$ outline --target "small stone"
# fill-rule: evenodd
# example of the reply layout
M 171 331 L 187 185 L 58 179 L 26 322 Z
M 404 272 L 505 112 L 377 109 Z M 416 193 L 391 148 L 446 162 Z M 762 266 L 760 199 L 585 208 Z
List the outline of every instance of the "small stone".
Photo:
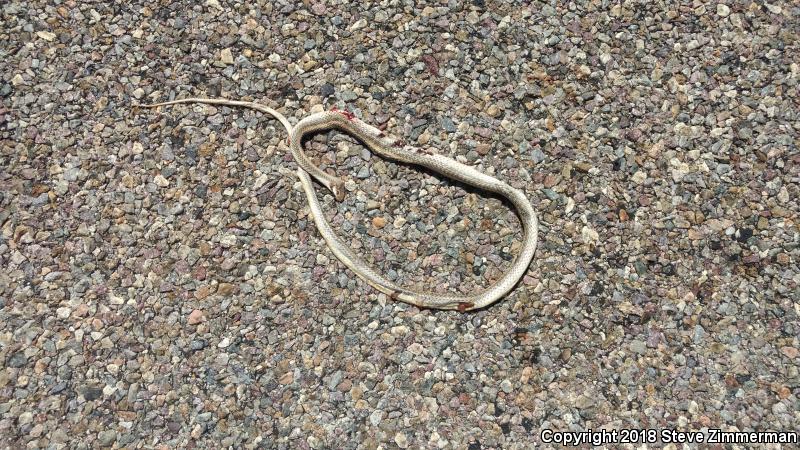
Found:
M 325 14 L 327 10 L 326 5 L 322 2 L 317 2 L 319 3 L 314 3 L 311 8 L 312 12 L 317 15 L 323 15 Z
M 335 89 L 333 85 L 328 83 L 326 83 L 321 86 L 320 91 L 321 96 L 325 97 L 326 98 L 331 96 L 335 94 Z
M 235 284 L 229 283 L 220 283 L 217 289 L 217 293 L 222 296 L 229 296 L 233 294 L 237 291 L 237 288 Z
M 717 4 L 716 11 L 719 16 L 723 17 L 727 17 L 730 13 L 730 9 L 727 5 L 723 4 L 719 3 L 721 4 Z
M 531 155 L 532 158 L 534 162 L 538 164 L 545 160 L 546 157 L 544 153 L 541 149 L 537 147 L 533 151 Z
M 358 96 L 354 91 L 350 90 L 342 90 L 340 96 L 341 94 L 341 99 L 347 102 L 353 101 L 357 99 L 359 97 Z
M 62 175 L 65 181 L 69 182 L 73 182 L 77 180 L 79 175 L 80 169 L 76 167 L 72 167 L 65 170 Z
M 640 340 L 634 340 L 630 342 L 629 346 L 630 350 L 636 353 L 640 354 L 644 354 L 646 351 L 646 343 Z
M 503 392 L 508 394 L 512 392 L 512 384 L 510 380 L 506 379 L 501 382 L 500 386 Z
M 419 343 L 415 342 L 408 346 L 408 351 L 415 355 L 419 355 L 423 353 L 424 351 L 424 347 Z
M 580 395 L 576 400 L 576 407 L 583 410 L 591 408 L 592 406 L 596 404 L 596 400 L 590 396 L 584 395 Z
M 408 443 L 406 435 L 402 432 L 397 432 L 394 438 L 395 443 L 401 448 L 406 448 L 408 447 Z
M 383 411 L 379 410 L 375 410 L 370 414 L 369 419 L 371 425 L 374 426 L 378 426 L 382 420 L 384 413 Z
M 379 216 L 372 219 L 372 223 L 374 227 L 380 229 L 384 227 L 386 223 L 386 219 L 383 217 Z
M 339 384 L 341 381 L 343 377 L 343 372 L 340 370 L 334 373 L 331 377 L 328 383 L 328 387 L 331 389 L 335 389 Z
M 38 424 L 37 424 L 31 429 L 29 433 L 32 437 L 37 438 L 41 436 L 44 430 L 44 426 L 40 423 Z
M 220 243 L 223 247 L 228 248 L 232 247 L 236 244 L 237 240 L 237 239 L 236 235 L 231 234 L 227 234 L 220 239 Z
M 796 348 L 788 346 L 785 346 L 781 348 L 781 352 L 787 357 L 792 359 L 797 358 L 800 351 Z
M 307 443 L 310 448 L 315 450 L 321 448 L 322 446 L 322 441 L 318 438 L 315 436 L 311 435 L 306 438 Z
M 280 384 L 285 385 L 291 384 L 294 380 L 293 372 L 289 371 L 282 376 L 280 377 L 279 382 Z
M 499 117 L 498 116 L 502 113 L 500 109 L 497 105 L 493 104 L 486 109 L 487 116 L 488 115 L 493 118 Z
M 230 65 L 234 63 L 234 61 L 232 53 L 230 48 L 224 48 L 220 53 L 220 59 L 223 64 Z
M 441 120 L 441 125 L 444 130 L 449 133 L 454 133 L 457 129 L 453 120 L 448 117 L 443 117 Z
M 363 389 L 357 386 L 353 386 L 350 390 L 350 394 L 353 400 L 357 401 L 361 399 L 364 393 Z
M 83 392 L 83 397 L 88 401 L 93 401 L 98 399 L 102 397 L 103 393 L 103 389 L 96 387 L 86 387 Z
M 647 174 L 643 171 L 636 171 L 631 178 L 632 181 L 637 184 L 641 184 L 645 182 L 647 178 Z
M 352 386 L 352 381 L 348 380 L 350 379 L 344 379 L 336 388 L 337 390 L 343 393 L 350 391 Z
M 753 230 L 749 228 L 740 228 L 735 231 L 734 236 L 735 239 L 740 242 L 747 242 L 753 235 Z
M 16 369 L 25 366 L 28 362 L 28 358 L 26 357 L 24 352 L 16 352 L 9 358 L 7 363 L 8 367 L 12 367 Z
M 212 413 L 210 412 L 205 412 L 198 414 L 196 417 L 197 422 L 201 423 L 205 423 L 209 422 L 212 418 Z
M 788 203 L 791 197 L 786 187 L 784 185 L 779 191 L 777 195 L 777 199 L 782 203 Z
M 350 31 L 354 31 L 359 30 L 366 27 L 367 23 L 366 19 L 362 18 L 357 21 L 350 27 Z
M 56 37 L 56 34 L 48 31 L 40 31 L 36 32 L 37 36 L 49 42 L 53 41 Z
M 223 367 L 228 365 L 230 359 L 230 355 L 227 353 L 219 353 L 214 359 L 214 364 L 220 367 Z
M 705 336 L 705 330 L 701 325 L 697 324 L 694 329 L 693 338 L 694 344 L 698 344 L 702 342 Z
M 165 177 L 160 174 L 157 174 L 153 179 L 154 183 L 158 186 L 163 188 L 169 186 L 169 182 Z
M 200 309 L 195 309 L 195 310 L 190 313 L 189 312 L 189 316 L 186 320 L 186 324 L 187 323 L 190 325 L 196 325 L 201 322 L 205 321 L 205 316 L 203 315 L 203 311 L 198 310 Z
M 98 433 L 98 441 L 101 446 L 110 446 L 117 440 L 117 435 L 116 431 L 110 430 L 105 430 Z
M 581 231 L 582 239 L 583 237 L 584 242 L 589 243 L 597 242 L 599 239 L 599 233 L 595 230 L 587 226 L 584 226 Z
M 28 411 L 25 411 L 19 415 L 18 420 L 19 425 L 24 425 L 28 424 L 32 422 L 33 416 L 32 412 Z
M 88 314 L 89 310 L 89 306 L 84 303 L 80 303 L 75 309 L 72 313 L 74 316 L 79 317 L 84 317 Z
M 195 291 L 195 298 L 199 300 L 201 300 L 209 296 L 212 291 L 212 287 L 208 285 L 204 285 L 200 287 Z
M 424 132 L 419 135 L 417 139 L 417 143 L 421 145 L 426 145 L 430 140 L 432 136 L 431 135 L 426 129 Z

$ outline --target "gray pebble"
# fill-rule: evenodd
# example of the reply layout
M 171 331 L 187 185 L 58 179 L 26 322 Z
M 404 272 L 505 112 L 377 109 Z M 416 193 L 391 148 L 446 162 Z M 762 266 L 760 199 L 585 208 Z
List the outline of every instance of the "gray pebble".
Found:
M 111 446 L 117 439 L 117 435 L 116 431 L 110 430 L 106 430 L 98 433 L 98 443 L 102 446 Z

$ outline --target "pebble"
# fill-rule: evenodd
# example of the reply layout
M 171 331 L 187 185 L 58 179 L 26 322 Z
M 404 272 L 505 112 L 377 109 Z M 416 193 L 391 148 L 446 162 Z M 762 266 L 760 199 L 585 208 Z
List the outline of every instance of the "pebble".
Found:
M 398 447 L 403 448 L 408 448 L 409 444 L 408 441 L 406 434 L 402 432 L 397 432 L 394 437 L 394 441 L 397 445 Z
M 19 425 L 26 425 L 32 422 L 33 418 L 33 413 L 29 411 L 25 411 L 19 415 L 18 422 Z
M 335 87 L 331 84 L 329 83 L 325 83 L 321 86 L 320 91 L 320 95 L 321 95 L 326 98 L 334 95 L 335 93 Z
M 629 346 L 631 351 L 635 353 L 642 354 L 646 352 L 646 343 L 640 340 L 634 340 L 630 342 Z
M 452 119 L 448 117 L 443 117 L 441 120 L 441 125 L 443 129 L 449 133 L 453 133 L 457 130 L 456 126 Z
M 110 446 L 117 440 L 117 433 L 112 430 L 105 430 L 107 431 L 102 431 L 98 433 L 98 441 L 100 445 L 105 447 Z
M 368 167 L 366 166 L 362 166 L 362 168 L 358 171 L 357 176 L 360 179 L 366 179 L 370 177 L 370 172 Z
M 338 386 L 341 381 L 343 377 L 343 375 L 342 371 L 336 371 L 330 378 L 328 385 L 329 389 L 334 389 Z
M 39 31 L 35 34 L 37 34 L 37 36 L 45 40 L 46 41 L 51 42 L 56 38 L 56 34 L 48 31 Z
M 366 27 L 367 25 L 367 20 L 363 18 L 362 18 L 353 23 L 350 27 L 350 31 L 356 31 Z
M 379 216 L 372 219 L 372 224 L 375 228 L 379 229 L 383 228 L 386 224 L 386 219 L 382 217 Z
M 532 152 L 531 156 L 534 163 L 538 164 L 544 161 L 546 157 L 544 153 L 540 148 L 535 148 Z
M 220 60 L 223 64 L 230 65 L 234 63 L 234 59 L 230 48 L 226 48 L 220 51 Z
M 203 312 L 200 310 L 196 309 L 191 312 L 187 318 L 187 323 L 190 325 L 196 325 L 204 321 L 205 319 Z
M 154 183 L 158 186 L 163 188 L 169 186 L 169 182 L 165 177 L 160 174 L 157 174 L 153 179 Z
M 28 361 L 27 358 L 23 352 L 16 352 L 9 357 L 6 363 L 8 367 L 15 368 L 20 368 L 26 365 Z

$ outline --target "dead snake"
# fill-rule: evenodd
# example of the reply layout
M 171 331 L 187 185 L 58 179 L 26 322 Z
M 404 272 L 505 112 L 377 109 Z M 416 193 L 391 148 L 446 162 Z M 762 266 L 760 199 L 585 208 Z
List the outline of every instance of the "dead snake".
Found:
M 485 307 L 497 301 L 509 292 L 526 272 L 535 252 L 538 233 L 538 221 L 535 211 L 526 197 L 522 192 L 495 178 L 447 157 L 403 144 L 400 140 L 387 135 L 357 118 L 351 112 L 336 110 L 314 113 L 302 119 L 293 127 L 284 116 L 272 108 L 252 102 L 221 99 L 187 98 L 166 102 L 139 106 L 149 108 L 185 103 L 200 103 L 251 108 L 273 116 L 281 122 L 288 132 L 290 150 L 299 167 L 297 173 L 308 200 L 312 216 L 319 231 L 336 257 L 366 282 L 391 298 L 421 307 L 440 309 L 455 309 L 462 312 Z M 338 129 L 360 140 L 372 151 L 384 157 L 401 162 L 421 166 L 469 185 L 498 194 L 508 199 L 517 210 L 523 227 L 523 244 L 510 269 L 503 277 L 484 290 L 470 295 L 458 295 L 416 292 L 397 285 L 372 269 L 353 252 L 339 236 L 334 233 L 324 216 L 309 175 L 314 177 L 331 191 L 337 201 L 342 201 L 345 194 L 344 184 L 341 179 L 324 172 L 314 164 L 305 154 L 302 147 L 303 137 L 309 134 L 332 129 Z

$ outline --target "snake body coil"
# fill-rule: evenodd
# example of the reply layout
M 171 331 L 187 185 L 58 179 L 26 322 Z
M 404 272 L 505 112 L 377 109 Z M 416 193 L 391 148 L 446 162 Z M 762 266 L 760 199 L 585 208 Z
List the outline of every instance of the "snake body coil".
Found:
M 154 107 L 185 103 L 201 103 L 251 108 L 269 114 L 279 120 L 288 131 L 291 152 L 299 167 L 297 173 L 307 198 L 312 216 L 319 231 L 336 257 L 367 283 L 391 298 L 421 307 L 440 309 L 456 309 L 463 312 L 488 306 L 507 294 L 526 272 L 535 252 L 538 232 L 538 223 L 535 211 L 528 200 L 522 192 L 495 178 L 445 156 L 431 153 L 411 146 L 401 145 L 399 140 L 386 135 L 347 112 L 336 110 L 314 113 L 302 119 L 293 128 L 284 116 L 273 109 L 258 103 L 220 99 L 188 98 L 174 101 L 140 106 Z M 345 192 L 342 180 L 326 173 L 313 164 L 303 151 L 302 144 L 303 136 L 328 129 L 338 129 L 362 141 L 370 150 L 392 160 L 424 167 L 448 177 L 507 198 L 517 210 L 523 227 L 523 244 L 510 269 L 502 278 L 481 292 L 465 296 L 418 292 L 401 287 L 376 272 L 357 256 L 333 231 L 325 218 L 311 181 L 311 175 L 329 189 L 338 201 L 343 200 Z

